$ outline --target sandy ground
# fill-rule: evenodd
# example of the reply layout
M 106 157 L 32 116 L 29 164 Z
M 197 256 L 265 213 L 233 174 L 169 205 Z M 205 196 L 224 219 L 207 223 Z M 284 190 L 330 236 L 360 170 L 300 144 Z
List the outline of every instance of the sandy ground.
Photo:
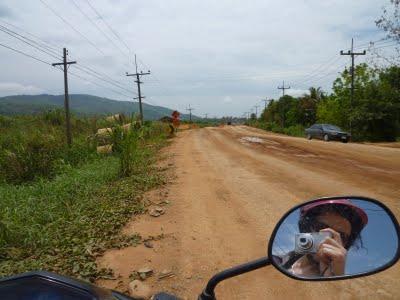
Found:
M 162 235 L 160 239 L 153 242 L 154 248 L 147 248 L 143 245 L 108 251 L 99 261 L 102 267 L 111 267 L 120 276 L 117 280 L 101 281 L 101 285 L 123 291 L 127 289 L 129 273 L 144 266 L 154 269 L 155 274 L 145 282 L 156 291 L 169 291 L 185 299 L 195 299 L 210 277 L 219 270 L 266 255 L 268 239 L 276 223 L 284 213 L 297 203 L 322 196 L 345 195 L 361 195 L 376 198 L 384 202 L 400 217 L 400 149 L 380 146 L 318 141 L 282 136 L 243 126 L 226 126 L 218 128 L 206 128 L 181 132 L 170 147 L 164 150 L 170 155 L 163 163 L 168 165 L 175 176 L 167 186 L 146 195 L 147 199 L 155 203 L 168 200 L 168 204 L 162 204 L 167 213 L 157 218 L 145 215 L 134 218 L 125 228 L 126 233 L 139 232 L 143 238 Z M 297 281 L 286 277 L 270 266 L 226 281 L 219 286 L 216 291 L 218 299 L 343 299 L 400 299 L 400 264 L 376 275 L 351 280 L 321 283 Z M 172 271 L 176 276 L 159 280 L 157 275 L 164 270 Z

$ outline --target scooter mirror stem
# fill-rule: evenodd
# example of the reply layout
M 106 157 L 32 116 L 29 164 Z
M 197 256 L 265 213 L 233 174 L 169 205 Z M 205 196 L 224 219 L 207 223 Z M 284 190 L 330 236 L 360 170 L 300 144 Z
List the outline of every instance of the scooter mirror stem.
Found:
M 220 272 L 215 275 L 210 279 L 202 293 L 198 298 L 198 300 L 215 300 L 215 289 L 218 283 L 229 278 L 233 277 L 267 266 L 271 264 L 269 257 L 264 257 L 259 259 L 237 266 L 231 268 Z

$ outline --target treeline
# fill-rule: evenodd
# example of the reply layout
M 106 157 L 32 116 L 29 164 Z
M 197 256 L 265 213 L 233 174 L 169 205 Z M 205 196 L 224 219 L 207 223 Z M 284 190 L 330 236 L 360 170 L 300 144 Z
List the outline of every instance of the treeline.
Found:
M 351 73 L 346 68 L 334 82 L 331 95 L 318 88 L 311 87 L 308 93 L 298 97 L 286 95 L 277 100 L 272 100 L 257 120 L 253 113 L 250 124 L 264 129 L 299 136 L 304 135 L 304 128 L 316 123 L 330 123 L 348 131 L 352 128 L 352 139 L 360 141 L 364 140 L 373 141 L 394 141 L 400 137 L 400 66 L 393 66 L 382 69 L 374 69 L 365 64 L 361 64 L 355 67 L 354 96 L 351 102 Z

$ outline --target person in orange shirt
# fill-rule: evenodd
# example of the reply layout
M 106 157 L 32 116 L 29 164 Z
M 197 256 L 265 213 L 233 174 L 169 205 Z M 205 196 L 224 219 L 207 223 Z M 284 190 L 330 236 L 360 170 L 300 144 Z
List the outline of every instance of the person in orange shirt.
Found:
M 172 133 L 177 132 L 177 130 L 180 124 L 180 118 L 179 120 L 180 114 L 177 110 L 173 111 L 172 116 L 172 123 L 173 127 L 171 131 L 172 131 L 171 134 L 174 134 Z

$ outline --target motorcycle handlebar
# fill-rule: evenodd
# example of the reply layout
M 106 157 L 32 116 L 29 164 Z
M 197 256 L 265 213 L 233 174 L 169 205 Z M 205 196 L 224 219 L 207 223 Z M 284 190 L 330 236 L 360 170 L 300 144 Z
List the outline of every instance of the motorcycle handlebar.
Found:
M 264 257 L 251 262 L 250 262 L 237 266 L 231 268 L 220 272 L 215 275 L 211 278 L 207 284 L 206 288 L 203 290 L 202 294 L 199 295 L 198 300 L 215 300 L 215 289 L 218 284 L 222 281 L 228 279 L 260 268 L 265 267 L 271 264 L 269 257 Z

